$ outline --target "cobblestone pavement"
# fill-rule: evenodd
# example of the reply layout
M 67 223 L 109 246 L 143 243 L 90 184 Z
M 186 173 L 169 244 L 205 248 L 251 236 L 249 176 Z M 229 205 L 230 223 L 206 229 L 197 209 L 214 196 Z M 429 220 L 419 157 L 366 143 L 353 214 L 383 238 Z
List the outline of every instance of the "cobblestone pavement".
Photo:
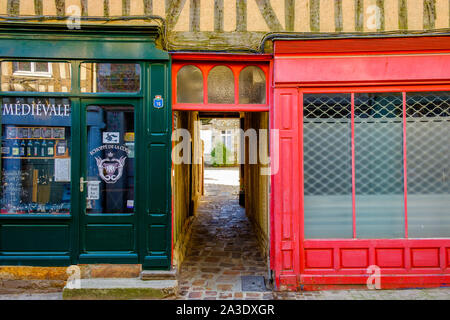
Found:
M 251 298 L 255 299 L 272 298 L 272 292 L 241 292 L 241 275 L 265 276 L 267 272 L 265 260 L 257 248 L 256 236 L 253 232 L 249 222 L 245 215 L 245 210 L 239 206 L 238 199 L 239 186 L 238 177 L 239 170 L 223 169 L 225 170 L 207 169 L 205 173 L 205 194 L 201 200 L 193 226 L 193 230 L 189 248 L 181 269 L 180 278 L 180 299 L 240 299 Z
M 266 262 L 258 249 L 255 235 L 248 220 L 245 215 L 245 211 L 238 203 L 238 177 L 239 171 L 235 169 L 205 169 L 205 194 L 201 200 L 193 226 L 192 236 L 185 260 L 181 268 L 180 279 L 180 294 L 178 299 L 286 299 L 309 300 L 400 299 L 441 299 L 450 300 L 450 288 L 403 290 L 347 290 L 300 292 L 275 292 L 269 291 L 263 292 L 249 291 L 245 292 L 241 290 L 241 275 L 267 276 Z

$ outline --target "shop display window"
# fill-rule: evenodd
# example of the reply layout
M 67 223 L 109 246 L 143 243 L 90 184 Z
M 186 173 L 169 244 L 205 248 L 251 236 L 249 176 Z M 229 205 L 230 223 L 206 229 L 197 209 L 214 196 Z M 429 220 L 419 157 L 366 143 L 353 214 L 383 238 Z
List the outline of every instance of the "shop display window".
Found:
M 441 238 L 450 236 L 450 181 L 449 177 L 450 141 L 450 92 L 401 92 L 393 93 L 305 94 L 303 102 L 304 112 L 303 127 L 304 149 L 304 196 L 305 238 L 310 239 L 350 238 L 367 239 L 421 238 Z
M 2 214 L 70 214 L 71 184 L 71 104 L 69 99 L 59 98 L 3 98 L 1 120 L 2 126 L 1 168 L 2 182 L 0 192 L 1 197 L 0 208 Z

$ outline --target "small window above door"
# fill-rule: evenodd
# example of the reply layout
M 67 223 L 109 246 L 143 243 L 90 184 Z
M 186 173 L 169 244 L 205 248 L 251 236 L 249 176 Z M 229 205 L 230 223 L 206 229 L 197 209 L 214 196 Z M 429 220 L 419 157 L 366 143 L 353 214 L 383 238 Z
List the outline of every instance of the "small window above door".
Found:
M 211 62 L 205 62 L 202 56 L 202 60 L 198 61 L 174 62 L 172 67 L 173 87 L 173 110 L 199 110 L 201 109 L 231 111 L 268 111 L 268 96 L 269 94 L 267 82 L 269 78 L 269 63 L 260 61 L 250 62 L 233 61 Z

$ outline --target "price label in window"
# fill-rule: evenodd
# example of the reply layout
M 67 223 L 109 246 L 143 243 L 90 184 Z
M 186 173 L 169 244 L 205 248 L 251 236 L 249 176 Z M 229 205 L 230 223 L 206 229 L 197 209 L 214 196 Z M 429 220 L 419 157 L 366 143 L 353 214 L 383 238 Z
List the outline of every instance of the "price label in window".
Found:
M 90 200 L 98 200 L 100 197 L 100 181 L 88 181 L 87 190 L 87 199 Z

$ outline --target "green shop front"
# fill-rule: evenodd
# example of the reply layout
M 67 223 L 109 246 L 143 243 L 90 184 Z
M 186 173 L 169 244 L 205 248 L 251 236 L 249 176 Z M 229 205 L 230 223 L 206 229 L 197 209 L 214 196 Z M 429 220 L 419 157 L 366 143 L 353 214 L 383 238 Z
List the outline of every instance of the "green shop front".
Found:
M 0 26 L 1 91 L 1 112 L 0 265 L 57 266 L 98 263 L 141 264 L 144 269 L 169 269 L 171 264 L 170 161 L 171 107 L 169 90 L 170 62 L 169 55 L 157 46 L 159 28 L 151 27 L 85 25 L 79 30 L 70 30 L 64 25 L 9 24 Z

